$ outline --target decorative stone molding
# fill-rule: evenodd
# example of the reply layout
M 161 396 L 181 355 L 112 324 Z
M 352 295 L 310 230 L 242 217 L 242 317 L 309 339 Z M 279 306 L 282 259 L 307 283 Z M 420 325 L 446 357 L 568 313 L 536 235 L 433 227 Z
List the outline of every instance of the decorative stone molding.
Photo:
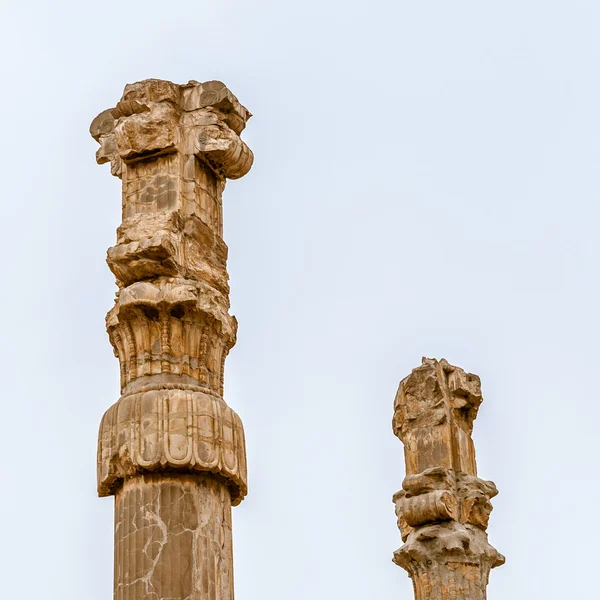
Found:
M 96 155 L 98 164 L 111 163 L 111 172 L 121 178 L 124 174 L 124 163 L 133 165 L 137 160 L 177 152 L 187 159 L 183 162 L 187 166 L 193 164 L 188 158 L 193 155 L 209 164 L 221 180 L 240 178 L 250 170 L 253 160 L 252 152 L 239 137 L 251 115 L 221 81 L 202 82 L 192 81 L 185 85 L 179 85 L 163 80 L 150 79 L 126 86 L 122 98 L 115 107 L 102 112 L 91 122 L 90 133 L 101 145 Z M 162 176 L 159 182 L 180 184 L 187 180 L 167 171 Z M 166 189 L 165 200 L 170 196 Z
M 424 359 L 422 364 L 400 383 L 394 406 L 393 431 L 404 443 L 407 476 L 400 491 L 393 496 L 402 539 L 406 544 L 394 553 L 394 562 L 404 568 L 412 578 L 417 599 L 443 600 L 452 597 L 474 600 L 485 600 L 489 570 L 504 563 L 504 557 L 489 544 L 485 532 L 492 509 L 491 500 L 498 492 L 494 483 L 477 478 L 475 451 L 471 436 L 473 426 L 482 398 L 479 378 L 441 360 Z
M 212 287 L 201 281 L 163 279 L 159 285 L 146 281 L 134 283 L 120 292 L 114 307 L 109 311 L 106 321 L 110 339 L 121 366 L 121 392 L 126 393 L 142 381 L 144 385 L 148 385 L 148 378 L 163 374 L 181 375 L 209 392 L 221 397 L 223 390 L 223 376 L 225 358 L 236 341 L 237 322 L 226 310 L 226 298 Z
M 247 492 L 247 476 L 244 432 L 240 417 L 220 399 L 208 394 L 196 391 L 176 389 L 166 389 L 162 388 L 124 396 L 105 413 L 100 429 L 98 465 L 99 492 L 101 496 L 113 495 L 114 491 L 125 479 L 143 473 L 174 470 L 192 472 L 210 472 L 222 476 L 227 482 L 231 493 L 233 506 L 239 504 Z

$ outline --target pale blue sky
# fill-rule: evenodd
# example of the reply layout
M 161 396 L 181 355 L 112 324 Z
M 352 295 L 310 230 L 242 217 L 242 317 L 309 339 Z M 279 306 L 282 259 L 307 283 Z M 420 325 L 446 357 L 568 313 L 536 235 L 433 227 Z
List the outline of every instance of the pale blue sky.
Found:
M 236 600 L 412 599 L 410 580 L 390 559 L 400 540 L 390 496 L 400 488 L 404 472 L 401 445 L 390 430 L 396 384 L 426 355 L 443 358 L 481 376 L 485 400 L 474 428 L 480 474 L 499 486 L 489 531 L 491 542 L 508 558 L 505 566 L 492 572 L 488 600 L 588 598 L 600 530 L 594 511 L 600 500 L 598 437 L 598 318 L 600 107 L 600 3 L 592 0 L 421 1 L 197 1 L 4 2 L 0 9 L 1 93 L 4 244 L 3 338 L 2 463 L 2 597 L 59 600 L 108 600 L 112 592 L 112 501 L 95 497 L 96 432 L 104 410 L 118 398 L 118 367 L 104 330 L 104 316 L 113 301 L 113 278 L 103 260 L 120 221 L 120 182 L 94 163 L 96 145 L 87 132 L 93 116 L 119 100 L 124 84 L 146 78 L 223 80 L 254 114 L 244 135 L 257 156 L 252 173 L 226 187 L 224 236 L 229 246 L 232 308 L 240 323 L 239 340 L 227 362 L 225 395 L 246 425 L 251 493 L 234 514 Z

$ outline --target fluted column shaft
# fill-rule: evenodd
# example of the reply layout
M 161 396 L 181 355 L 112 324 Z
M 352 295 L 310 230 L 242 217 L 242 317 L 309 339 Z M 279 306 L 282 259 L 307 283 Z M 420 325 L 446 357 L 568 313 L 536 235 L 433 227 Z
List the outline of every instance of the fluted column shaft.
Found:
M 240 418 L 223 400 L 224 361 L 236 338 L 237 322 L 229 313 L 229 288 L 226 268 L 227 248 L 222 238 L 222 195 L 226 180 L 246 175 L 252 164 L 252 153 L 239 136 L 250 114 L 221 82 L 176 84 L 155 79 L 128 85 L 118 105 L 100 114 L 92 123 L 91 134 L 99 142 L 98 163 L 111 163 L 111 172 L 122 179 L 122 222 L 117 232 L 117 244 L 108 251 L 107 260 L 119 286 L 115 304 L 106 317 L 108 335 L 120 364 L 121 398 L 104 415 L 100 429 L 98 452 L 98 489 L 100 496 L 115 495 L 115 600 L 233 600 L 231 506 L 239 504 L 248 490 L 244 433 Z
M 231 519 L 231 496 L 224 483 L 206 474 L 169 476 L 164 473 L 128 478 L 115 493 L 115 597 L 121 600 L 145 598 L 233 598 L 233 565 Z

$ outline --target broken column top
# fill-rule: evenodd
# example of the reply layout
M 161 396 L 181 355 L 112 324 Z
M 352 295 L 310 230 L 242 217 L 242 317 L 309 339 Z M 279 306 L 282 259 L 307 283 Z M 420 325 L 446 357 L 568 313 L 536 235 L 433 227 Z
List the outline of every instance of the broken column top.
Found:
M 482 401 L 480 378 L 448 363 L 445 359 L 423 358 L 421 366 L 413 370 L 411 374 L 401 381 L 395 400 L 393 426 L 394 432 L 404 443 L 407 474 L 416 474 L 433 467 L 440 467 L 475 476 L 477 472 L 474 447 L 471 437 L 474 421 Z
M 101 146 L 97 153 L 97 163 L 110 162 L 112 174 L 121 177 L 124 165 L 149 156 L 178 151 L 184 154 L 194 154 L 206 161 L 221 179 L 236 179 L 246 174 L 252 165 L 252 153 L 238 137 L 243 130 L 251 114 L 237 99 L 233 93 L 220 81 L 197 82 L 192 80 L 182 85 L 159 79 L 149 79 L 126 86 L 122 97 L 115 107 L 105 110 L 94 119 L 90 127 L 90 133 Z M 218 127 L 219 131 L 202 131 L 208 126 Z
M 110 163 L 112 174 L 122 179 L 122 223 L 117 232 L 117 245 L 109 250 L 108 262 L 120 288 L 163 276 L 205 282 L 224 295 L 229 293 L 225 265 L 227 248 L 222 239 L 222 194 L 226 180 L 243 177 L 252 167 L 253 153 L 240 136 L 251 114 L 219 80 L 202 83 L 194 81 L 181 85 L 158 79 L 149 79 L 125 86 L 123 95 L 114 108 L 103 111 L 91 122 L 90 133 L 100 145 L 95 156 L 99 164 Z

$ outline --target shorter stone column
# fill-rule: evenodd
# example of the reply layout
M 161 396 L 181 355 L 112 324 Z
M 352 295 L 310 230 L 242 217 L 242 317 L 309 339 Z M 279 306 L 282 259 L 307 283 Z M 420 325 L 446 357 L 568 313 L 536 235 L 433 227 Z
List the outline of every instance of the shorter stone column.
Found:
M 393 424 L 394 433 L 404 442 L 406 474 L 402 489 L 394 495 L 398 524 L 404 545 L 394 553 L 394 562 L 405 569 L 412 578 L 416 600 L 485 600 L 490 569 L 504 563 L 504 557 L 489 544 L 486 531 L 492 507 L 490 500 L 498 493 L 494 483 L 477 478 L 474 446 L 471 437 L 473 423 L 482 400 L 479 378 L 451 365 L 447 361 L 424 358 L 421 365 L 400 383 L 395 402 Z

